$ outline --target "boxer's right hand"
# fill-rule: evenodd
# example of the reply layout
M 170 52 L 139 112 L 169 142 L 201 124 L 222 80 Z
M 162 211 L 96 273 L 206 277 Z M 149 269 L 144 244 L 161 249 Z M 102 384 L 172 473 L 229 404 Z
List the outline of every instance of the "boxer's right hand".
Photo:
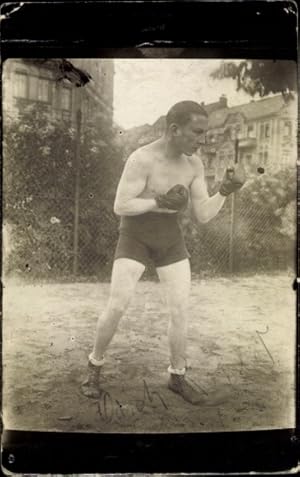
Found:
M 238 164 L 234 169 L 233 167 L 227 169 L 220 185 L 219 193 L 224 196 L 227 196 L 234 192 L 238 190 L 243 186 L 246 181 L 245 173 L 244 169 L 242 165 Z
M 187 206 L 189 196 L 188 191 L 183 185 L 177 184 L 170 189 L 166 194 L 162 194 L 155 197 L 156 203 L 160 209 L 169 209 L 178 211 L 183 209 Z

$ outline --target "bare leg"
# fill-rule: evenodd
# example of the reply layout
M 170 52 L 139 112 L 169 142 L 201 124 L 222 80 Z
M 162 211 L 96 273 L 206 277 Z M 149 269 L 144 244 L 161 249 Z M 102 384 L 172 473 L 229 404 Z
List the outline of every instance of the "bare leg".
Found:
M 186 259 L 167 266 L 158 268 L 157 270 L 160 280 L 164 286 L 168 305 L 170 312 L 170 318 L 168 330 L 168 335 L 170 354 L 170 360 L 171 366 L 169 367 L 170 377 L 168 385 L 169 389 L 181 395 L 187 401 L 193 404 L 198 404 L 203 402 L 203 397 L 185 380 L 186 364 L 186 339 L 187 327 L 188 307 L 191 279 L 190 265 L 188 259 Z
M 124 258 L 116 259 L 113 266 L 110 294 L 107 306 L 102 314 L 99 318 L 96 329 L 96 335 L 93 350 L 89 358 L 89 374 L 88 378 L 82 385 L 82 391 L 88 397 L 97 397 L 102 393 L 99 389 L 99 372 L 104 360 L 103 356 L 106 349 L 113 337 L 117 329 L 120 320 L 127 308 L 137 283 L 145 268 L 143 264 L 133 260 Z
M 168 335 L 170 354 L 171 367 L 175 369 L 184 369 L 186 365 L 186 335 L 187 327 L 188 305 L 191 281 L 190 265 L 188 260 L 186 259 L 167 266 L 158 268 L 157 270 L 160 280 L 164 287 L 166 295 L 168 306 L 170 313 L 170 318 L 168 330 Z
M 103 355 L 108 345 L 112 339 L 117 329 L 120 320 L 127 308 L 137 283 L 145 269 L 144 265 L 131 259 L 121 258 L 115 261 L 113 266 L 111 286 L 109 301 L 103 313 L 99 318 L 96 329 L 96 336 L 92 356 L 96 360 L 102 361 Z

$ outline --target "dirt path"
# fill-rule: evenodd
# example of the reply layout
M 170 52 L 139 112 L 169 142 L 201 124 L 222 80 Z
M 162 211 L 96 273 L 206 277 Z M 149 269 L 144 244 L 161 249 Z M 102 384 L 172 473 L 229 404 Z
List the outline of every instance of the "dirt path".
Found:
M 18 285 L 7 282 L 4 295 L 3 346 L 4 381 L 3 403 L 5 429 L 105 432 L 196 432 L 264 429 L 294 426 L 294 409 L 295 294 L 292 289 L 292 276 L 260 276 L 256 275 L 249 278 L 197 280 L 193 282 L 192 289 L 188 348 L 191 367 L 188 376 L 203 393 L 204 403 L 200 406 L 191 406 L 166 388 L 168 359 L 167 332 L 168 316 L 157 283 L 139 282 L 137 293 L 107 353 L 107 362 L 102 379 L 106 392 L 100 400 L 90 400 L 79 394 L 79 385 L 85 374 L 87 355 L 92 345 L 97 315 L 104 307 L 108 293 L 108 284 Z

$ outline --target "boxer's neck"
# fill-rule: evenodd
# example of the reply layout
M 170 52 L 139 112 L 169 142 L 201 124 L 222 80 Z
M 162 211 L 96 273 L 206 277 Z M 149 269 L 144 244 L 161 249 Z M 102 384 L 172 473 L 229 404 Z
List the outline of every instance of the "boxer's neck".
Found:
M 182 157 L 182 152 L 177 148 L 172 140 L 172 138 L 166 134 L 161 138 L 161 143 L 164 155 L 166 159 L 176 161 L 180 160 Z

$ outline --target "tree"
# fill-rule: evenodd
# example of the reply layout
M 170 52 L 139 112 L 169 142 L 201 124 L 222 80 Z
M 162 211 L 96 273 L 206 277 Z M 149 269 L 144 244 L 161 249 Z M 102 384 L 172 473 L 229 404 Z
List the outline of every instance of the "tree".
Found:
M 73 250 L 75 181 L 76 165 L 75 153 L 76 147 L 76 131 L 69 122 L 58 119 L 51 119 L 42 105 L 23 105 L 19 117 L 5 120 L 3 139 L 4 205 L 3 211 L 5 224 L 9 226 L 12 252 L 5 264 L 6 273 L 27 273 L 34 278 L 46 276 L 56 277 L 70 274 L 72 269 Z M 113 131 L 108 120 L 102 119 L 102 126 L 101 130 L 93 124 L 86 123 L 82 133 L 80 148 L 79 246 L 79 271 L 85 275 L 106 274 L 113 256 L 114 239 L 117 235 L 117 220 L 113 213 L 113 192 L 121 172 L 120 150 L 115 144 Z
M 261 97 L 265 96 L 271 93 L 277 93 L 281 92 L 285 98 L 293 97 L 293 92 L 296 92 L 297 80 L 297 72 L 296 63 L 292 61 L 262 60 L 243 60 L 238 63 L 231 61 L 222 61 L 219 67 L 211 73 L 211 78 L 218 79 L 231 78 L 236 81 L 237 91 L 242 90 L 252 96 L 257 94 Z
M 72 208 L 74 192 L 73 163 L 74 139 L 72 130 L 67 122 L 50 120 L 42 105 L 36 106 L 28 105 L 23 107 L 19 117 L 6 121 L 4 127 L 3 142 L 4 210 L 4 221 L 9 224 L 12 232 L 12 245 L 13 251 L 6 266 L 7 271 L 31 272 L 31 275 L 44 275 L 52 269 L 64 269 L 70 260 L 69 250 L 72 242 L 71 226 L 73 213 Z M 60 207 L 64 200 L 65 208 Z

